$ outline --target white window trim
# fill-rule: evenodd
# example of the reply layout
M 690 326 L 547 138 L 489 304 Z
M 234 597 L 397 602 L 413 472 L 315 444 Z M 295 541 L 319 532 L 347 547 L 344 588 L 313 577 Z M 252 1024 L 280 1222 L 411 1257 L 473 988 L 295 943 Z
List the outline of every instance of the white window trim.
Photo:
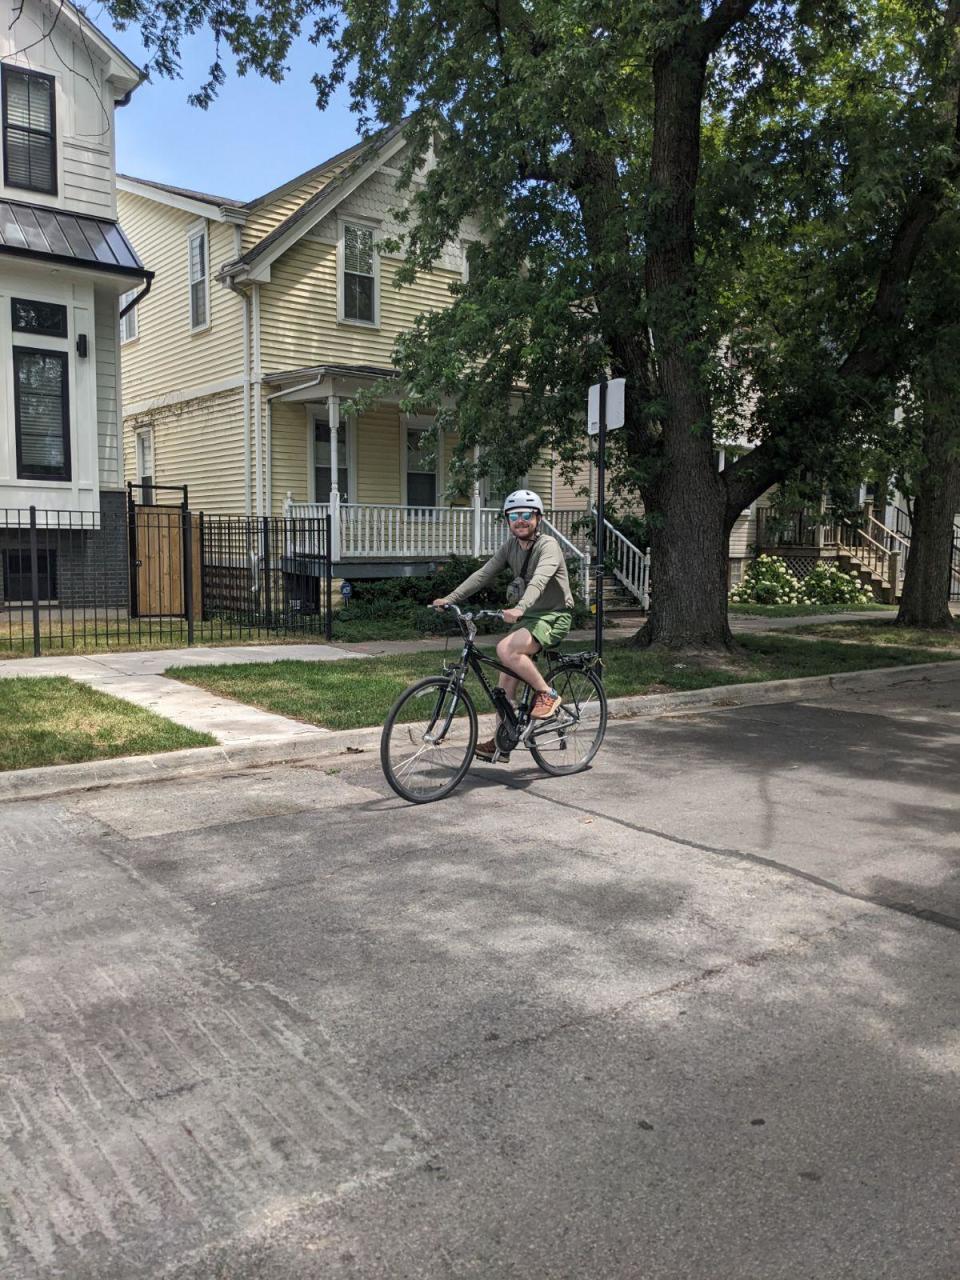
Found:
M 139 340 L 139 308 L 138 306 L 119 319 L 120 341 L 121 346 L 126 346 Z M 138 289 L 133 289 L 121 295 L 119 301 L 120 310 L 137 295 Z M 128 336 L 124 336 L 124 324 L 128 321 L 132 321 L 132 333 Z
M 149 444 L 151 467 L 151 479 L 155 488 L 157 482 L 156 473 L 156 461 L 154 447 L 155 446 L 153 426 L 140 428 L 135 431 L 135 462 L 138 479 L 138 483 L 142 483 L 144 473 L 142 465 L 142 441 L 148 438 Z
M 191 225 L 187 230 L 186 236 L 187 252 L 187 281 L 188 327 L 193 334 L 203 332 L 211 327 L 210 270 L 210 246 L 209 223 L 204 219 Z M 206 319 L 203 324 L 194 325 L 192 306 L 192 287 L 195 282 L 191 278 L 191 246 L 194 239 L 202 234 L 205 241 L 205 274 L 204 278 L 205 290 L 205 305 Z
M 413 429 L 422 431 L 434 428 L 434 418 L 423 415 L 401 416 L 400 452 L 401 506 L 408 507 L 407 431 Z M 443 489 L 442 481 L 443 471 L 443 438 L 441 433 L 437 440 L 437 446 L 434 472 L 436 484 L 435 510 L 442 506 L 441 500 Z
M 346 415 L 341 412 L 338 446 L 338 459 L 345 457 L 348 473 L 348 494 L 339 493 L 341 503 L 353 504 L 357 502 L 357 463 L 356 420 L 354 415 Z M 315 424 L 320 422 L 326 425 L 328 421 L 326 409 L 308 412 L 308 486 L 309 502 L 318 503 L 316 491 L 316 455 Z
M 338 324 L 365 329 L 380 329 L 381 311 L 380 305 L 381 285 L 380 258 L 377 235 L 381 225 L 377 220 L 359 217 L 338 217 L 337 252 L 337 296 Z M 348 225 L 370 229 L 373 233 L 373 265 L 374 321 L 367 321 L 345 317 L 344 312 L 345 293 L 344 288 L 345 258 L 345 229 Z

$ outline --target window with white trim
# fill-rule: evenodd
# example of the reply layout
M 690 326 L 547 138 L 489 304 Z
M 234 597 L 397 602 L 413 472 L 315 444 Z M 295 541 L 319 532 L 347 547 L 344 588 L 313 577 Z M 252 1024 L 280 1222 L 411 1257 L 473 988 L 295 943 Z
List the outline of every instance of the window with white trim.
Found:
M 120 318 L 120 343 L 125 343 L 136 340 L 138 336 L 138 308 L 134 307 Z M 120 312 L 136 297 L 138 290 L 133 289 L 121 295 L 119 302 Z
M 190 325 L 192 329 L 200 329 L 206 327 L 209 322 L 208 240 L 206 227 L 203 226 L 191 232 L 188 237 L 188 252 L 190 303 Z
M 11 327 L 13 334 L 13 397 L 17 475 L 20 479 L 66 481 L 71 480 L 69 382 L 68 311 L 64 304 L 14 298 L 11 302 Z
M 316 418 L 314 428 L 315 436 L 314 453 L 315 475 L 315 502 L 325 504 L 330 503 L 332 483 L 332 455 L 331 434 L 329 424 L 326 420 Z M 349 501 L 349 460 L 347 431 L 341 428 L 338 441 L 338 456 L 337 483 L 340 501 L 345 503 Z
M 5 185 L 29 191 L 56 195 L 58 190 L 55 108 L 55 80 L 53 76 L 24 68 L 4 65 L 2 71 L 3 172 Z
M 345 222 L 342 226 L 342 281 L 341 285 L 342 319 L 349 322 L 368 324 L 377 324 L 377 303 L 376 258 L 373 227 Z
M 437 467 L 435 454 L 431 455 L 429 438 L 423 428 L 409 426 L 406 431 L 406 458 L 407 506 L 435 507 L 437 498 Z
M 140 501 L 146 505 L 152 504 L 153 498 L 153 488 L 155 479 L 154 462 L 153 433 L 152 427 L 139 429 L 136 433 L 136 453 L 137 471 L 141 490 Z

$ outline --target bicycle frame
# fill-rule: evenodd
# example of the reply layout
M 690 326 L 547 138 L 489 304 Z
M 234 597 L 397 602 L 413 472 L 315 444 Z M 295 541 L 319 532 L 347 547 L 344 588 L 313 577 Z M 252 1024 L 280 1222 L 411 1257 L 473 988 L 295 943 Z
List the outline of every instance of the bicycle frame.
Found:
M 502 663 L 480 652 L 476 646 L 476 628 L 471 618 L 462 619 L 458 611 L 458 621 L 464 634 L 464 642 L 459 661 L 455 666 L 444 665 L 444 674 L 456 680 L 456 691 L 461 690 L 468 671 L 472 670 L 494 708 L 508 728 L 511 735 L 519 742 L 528 720 L 525 697 L 519 717 L 504 691 L 487 680 L 483 667 L 489 667 L 523 684 L 526 689 L 530 689 L 518 674 Z M 457 699 L 453 700 L 439 733 L 432 733 L 443 703 L 440 698 L 426 737 L 428 741 L 442 740 L 447 732 L 456 709 Z

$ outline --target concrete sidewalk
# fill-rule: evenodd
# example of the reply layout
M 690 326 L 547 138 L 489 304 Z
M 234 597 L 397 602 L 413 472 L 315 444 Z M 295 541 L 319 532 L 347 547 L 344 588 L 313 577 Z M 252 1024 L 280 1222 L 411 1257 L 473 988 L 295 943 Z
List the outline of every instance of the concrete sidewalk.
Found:
M 169 667 L 269 663 L 283 660 L 326 661 L 445 649 L 455 638 L 424 637 L 416 640 L 377 640 L 358 642 L 278 645 L 196 646 L 192 648 L 112 653 L 107 651 L 83 656 L 61 656 L 0 662 L 0 678 L 65 676 L 149 710 L 196 731 L 212 734 L 222 746 L 232 747 L 326 736 L 331 731 L 257 709 L 164 676 Z M 875 611 L 777 619 L 745 617 L 731 617 L 731 629 L 736 633 L 789 629 L 817 622 L 873 619 L 882 616 Z M 625 638 L 642 619 L 625 620 L 620 630 L 612 632 L 608 639 Z M 570 632 L 572 641 L 592 646 L 594 636 L 592 629 Z

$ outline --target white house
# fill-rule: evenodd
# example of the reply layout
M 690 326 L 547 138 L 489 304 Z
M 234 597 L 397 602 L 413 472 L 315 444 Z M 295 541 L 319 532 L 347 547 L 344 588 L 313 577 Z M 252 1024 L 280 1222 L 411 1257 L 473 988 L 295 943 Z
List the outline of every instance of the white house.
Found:
M 0 197 L 0 543 L 5 603 L 16 599 L 23 551 L 6 530 L 25 521 L 21 513 L 34 506 L 40 528 L 70 524 L 105 538 L 107 526 L 121 528 L 123 520 L 123 476 L 119 387 L 119 323 L 122 301 L 132 304 L 150 288 L 152 273 L 144 268 L 118 224 L 116 206 L 114 113 L 141 83 L 142 73 L 68 0 L 0 0 L 0 94 L 2 98 Z M 69 560 L 93 554 L 91 546 L 61 542 L 44 553 L 49 595 L 64 594 L 52 585 L 70 576 Z

